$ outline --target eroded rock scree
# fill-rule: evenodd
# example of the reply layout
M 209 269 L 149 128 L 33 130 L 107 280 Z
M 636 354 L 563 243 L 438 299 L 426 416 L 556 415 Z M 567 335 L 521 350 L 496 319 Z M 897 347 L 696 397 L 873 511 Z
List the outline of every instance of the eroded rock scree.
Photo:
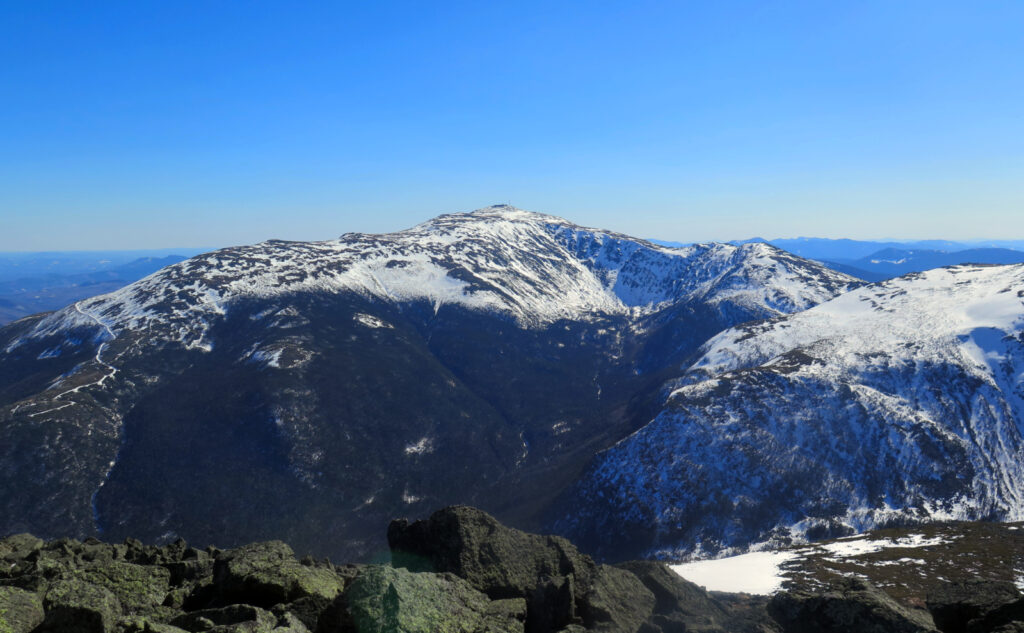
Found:
M 597 564 L 563 538 L 530 534 L 506 527 L 482 511 L 459 506 L 442 509 L 423 521 L 394 520 L 388 531 L 393 565 L 337 565 L 308 557 L 298 560 L 289 546 L 279 541 L 256 543 L 230 550 L 197 549 L 180 540 L 157 548 L 129 539 L 120 544 L 65 539 L 47 542 L 23 533 L 0 540 L 0 633 L 203 633 L 543 633 L 597 631 L 632 633 L 797 633 L 810 632 L 1005 633 L 1024 630 L 1024 601 L 1013 583 L 953 583 L 928 597 L 927 609 L 905 607 L 865 582 L 851 579 L 812 591 L 795 589 L 768 597 L 711 593 L 681 578 L 659 562 L 635 561 L 613 566 Z

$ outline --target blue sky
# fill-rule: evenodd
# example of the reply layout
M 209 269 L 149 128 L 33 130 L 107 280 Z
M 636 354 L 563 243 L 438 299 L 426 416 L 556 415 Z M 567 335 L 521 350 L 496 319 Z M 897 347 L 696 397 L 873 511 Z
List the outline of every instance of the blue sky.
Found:
M 502 202 L 644 237 L 686 241 L 806 235 L 861 238 L 1024 238 L 1024 4 L 1017 2 L 414 2 L 56 2 L 25 0 L 0 5 L 0 251 L 232 245 L 270 239 L 327 239 L 348 231 L 386 232 L 410 226 L 435 215 Z

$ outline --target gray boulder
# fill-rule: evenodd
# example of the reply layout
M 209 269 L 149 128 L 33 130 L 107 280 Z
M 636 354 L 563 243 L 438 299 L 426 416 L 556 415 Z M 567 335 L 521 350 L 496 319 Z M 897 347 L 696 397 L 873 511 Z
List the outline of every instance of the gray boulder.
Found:
M 639 579 L 628 571 L 596 564 L 563 537 L 531 534 L 507 527 L 483 511 L 466 506 L 452 506 L 435 512 L 428 519 L 411 523 L 404 519 L 393 521 L 387 531 L 394 566 L 420 572 L 447 572 L 464 579 L 472 586 L 492 599 L 522 598 L 527 602 L 526 631 L 530 633 L 557 631 L 575 624 L 590 630 L 612 630 L 624 633 L 634 633 L 653 612 L 655 598 Z
M 768 611 L 786 633 L 936 633 L 935 628 L 930 616 L 924 612 L 912 611 L 901 606 L 886 594 L 865 581 L 853 578 L 846 578 L 838 581 L 824 591 L 793 591 L 776 594 L 768 604 Z
M 45 618 L 40 630 L 57 633 L 112 633 L 122 612 L 121 605 L 114 593 L 103 587 L 95 585 L 78 578 L 65 578 L 54 583 L 47 592 L 44 599 Z
M 948 582 L 928 594 L 926 604 L 934 619 L 936 627 L 944 633 L 965 633 L 969 622 L 982 616 L 998 608 L 1021 598 L 1021 593 L 1012 582 L 976 579 L 965 582 Z
M 364 633 L 522 633 L 524 625 L 522 618 L 526 613 L 521 601 L 503 600 L 495 604 L 465 581 L 450 574 L 415 573 L 405 569 L 374 565 L 367 566 L 351 584 L 340 601 L 344 602 L 344 608 L 338 611 L 338 621 L 333 624 L 340 630 Z
M 13 587 L 0 586 L 0 632 L 7 633 L 28 633 L 34 629 L 43 622 L 45 616 L 42 599 L 38 594 Z
M 299 564 L 290 547 L 279 540 L 248 545 L 222 553 L 213 565 L 213 583 L 218 589 L 223 600 L 229 603 L 244 603 L 267 608 L 280 603 L 286 603 L 311 596 L 332 600 L 344 590 L 344 580 L 331 570 Z

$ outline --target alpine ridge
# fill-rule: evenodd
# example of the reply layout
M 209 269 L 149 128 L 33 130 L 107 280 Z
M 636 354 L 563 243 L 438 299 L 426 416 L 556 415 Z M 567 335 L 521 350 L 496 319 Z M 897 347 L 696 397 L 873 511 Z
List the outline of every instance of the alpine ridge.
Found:
M 1024 266 L 967 266 L 927 271 L 851 291 L 804 312 L 729 329 L 708 341 L 682 375 L 667 383 L 670 394 L 661 412 L 640 430 L 601 454 L 569 496 L 569 509 L 557 520 L 561 530 L 595 549 L 638 548 L 630 553 L 675 557 L 852 533 L 880 526 L 940 520 L 1021 519 L 1024 506 Z
M 675 249 L 503 205 L 469 213 L 445 215 L 405 231 L 386 235 L 350 234 L 325 242 L 271 242 L 216 251 L 175 264 L 117 291 L 80 302 L 57 312 L 24 318 L 0 330 L 0 532 L 29 531 L 45 536 L 137 537 L 161 543 L 178 537 L 227 545 L 279 537 L 322 555 L 364 557 L 382 548 L 378 535 L 390 517 L 457 503 L 473 503 L 522 528 L 537 527 L 593 456 L 643 426 L 663 402 L 662 388 L 699 346 L 728 327 L 805 310 L 861 285 L 857 280 L 763 244 L 708 244 Z M 323 542 L 342 550 L 320 551 Z

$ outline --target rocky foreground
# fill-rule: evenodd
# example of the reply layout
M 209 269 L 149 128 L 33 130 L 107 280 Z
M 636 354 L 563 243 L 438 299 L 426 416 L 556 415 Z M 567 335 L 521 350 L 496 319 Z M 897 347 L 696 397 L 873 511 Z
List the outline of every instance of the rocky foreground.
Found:
M 0 540 L 0 633 L 56 632 L 107 633 L 258 632 L 341 633 L 528 633 L 600 631 L 632 633 L 719 632 L 997 633 L 1024 632 L 1024 598 L 1012 582 L 980 580 L 942 584 L 928 596 L 924 609 L 905 606 L 863 580 L 843 577 L 812 589 L 791 588 L 770 598 L 709 592 L 679 577 L 661 563 L 645 561 L 600 566 L 563 538 L 530 534 L 505 527 L 484 512 L 468 507 L 450 507 L 437 512 L 424 522 L 393 521 L 388 531 L 392 565 L 338 565 L 306 557 L 298 561 L 289 546 L 279 541 L 257 543 L 231 550 L 197 549 L 181 541 L 157 548 L 130 539 L 121 544 L 63 539 L 47 543 L 26 533 Z

